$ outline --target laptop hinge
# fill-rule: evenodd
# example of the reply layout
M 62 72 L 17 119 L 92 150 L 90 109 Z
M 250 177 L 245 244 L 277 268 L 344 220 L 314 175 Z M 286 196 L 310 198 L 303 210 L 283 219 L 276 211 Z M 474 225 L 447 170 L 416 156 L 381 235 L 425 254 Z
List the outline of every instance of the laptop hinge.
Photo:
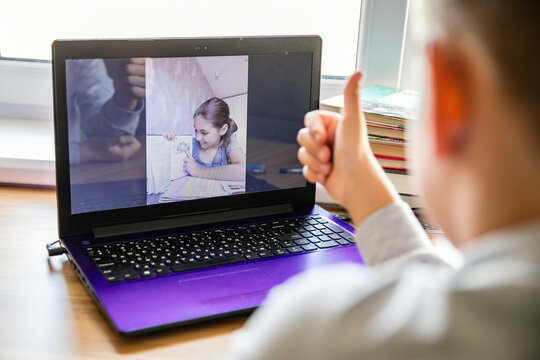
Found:
M 250 208 L 231 210 L 230 209 L 212 212 L 208 212 L 196 214 L 190 214 L 168 218 L 130 223 L 102 226 L 93 228 L 93 234 L 95 238 L 100 238 L 131 234 L 154 231 L 193 226 L 229 221 L 288 213 L 293 211 L 292 204 L 279 204 L 274 205 Z

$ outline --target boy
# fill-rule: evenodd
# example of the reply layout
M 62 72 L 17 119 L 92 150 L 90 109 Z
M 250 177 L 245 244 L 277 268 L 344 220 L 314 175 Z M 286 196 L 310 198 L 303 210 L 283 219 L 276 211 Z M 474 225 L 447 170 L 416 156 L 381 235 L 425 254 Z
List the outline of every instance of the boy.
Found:
M 412 145 L 413 168 L 419 175 L 428 210 L 450 239 L 464 253 L 464 264 L 456 268 L 436 252 L 407 207 L 402 203 L 370 151 L 365 126 L 358 99 L 361 74 L 357 73 L 350 78 L 345 90 L 345 108 L 342 117 L 320 112 L 306 114 L 306 127 L 297 134 L 301 147 L 298 154 L 307 180 L 322 183 L 333 197 L 347 208 L 357 228 L 356 241 L 370 272 L 350 264 L 298 276 L 272 291 L 265 305 L 254 314 L 235 338 L 236 359 L 373 359 L 402 358 L 425 359 L 457 358 L 461 359 L 496 358 L 507 359 L 540 358 L 540 112 L 540 48 L 538 44 L 540 3 L 526 0 L 429 0 L 437 28 L 428 46 L 429 91 Z

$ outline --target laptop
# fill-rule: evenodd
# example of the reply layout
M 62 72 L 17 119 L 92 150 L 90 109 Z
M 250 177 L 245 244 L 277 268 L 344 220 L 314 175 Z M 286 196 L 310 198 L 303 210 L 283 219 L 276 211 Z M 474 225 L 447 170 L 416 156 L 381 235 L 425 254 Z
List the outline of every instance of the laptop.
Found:
M 353 228 L 315 204 L 315 185 L 305 182 L 297 156 L 296 133 L 302 128 L 305 113 L 318 108 L 321 58 L 321 39 L 316 36 L 302 37 L 271 37 L 119 40 L 59 40 L 52 43 L 53 65 L 58 221 L 60 240 L 75 271 L 109 323 L 120 334 L 133 335 L 251 311 L 262 304 L 270 289 L 294 275 L 309 269 L 346 261 L 362 263 L 353 239 Z

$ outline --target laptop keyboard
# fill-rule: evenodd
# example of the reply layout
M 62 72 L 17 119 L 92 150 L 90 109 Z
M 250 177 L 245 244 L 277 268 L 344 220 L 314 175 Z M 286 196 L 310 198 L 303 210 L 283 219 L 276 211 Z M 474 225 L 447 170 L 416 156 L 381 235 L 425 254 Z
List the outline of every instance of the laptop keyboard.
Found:
M 354 237 L 323 217 L 317 215 L 307 217 L 283 220 L 278 222 L 268 222 L 222 229 L 161 237 L 86 248 L 86 251 L 108 282 L 113 283 L 122 281 L 153 277 L 224 264 L 236 263 L 315 251 L 340 246 L 346 246 L 354 243 Z

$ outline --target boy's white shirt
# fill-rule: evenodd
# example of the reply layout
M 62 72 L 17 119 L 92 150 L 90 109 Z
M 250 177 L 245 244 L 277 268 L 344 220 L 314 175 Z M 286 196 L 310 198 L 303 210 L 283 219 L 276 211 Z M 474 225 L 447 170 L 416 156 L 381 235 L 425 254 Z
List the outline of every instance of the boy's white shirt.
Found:
M 231 358 L 238 359 L 519 359 L 540 359 L 540 220 L 486 234 L 463 250 L 464 258 L 463 265 L 456 265 L 439 254 L 428 239 L 406 204 L 400 202 L 388 206 L 373 214 L 356 228 L 356 242 L 368 268 L 352 264 L 342 264 L 319 269 L 298 275 L 272 290 L 264 305 L 253 314 L 242 329 L 233 335 Z

